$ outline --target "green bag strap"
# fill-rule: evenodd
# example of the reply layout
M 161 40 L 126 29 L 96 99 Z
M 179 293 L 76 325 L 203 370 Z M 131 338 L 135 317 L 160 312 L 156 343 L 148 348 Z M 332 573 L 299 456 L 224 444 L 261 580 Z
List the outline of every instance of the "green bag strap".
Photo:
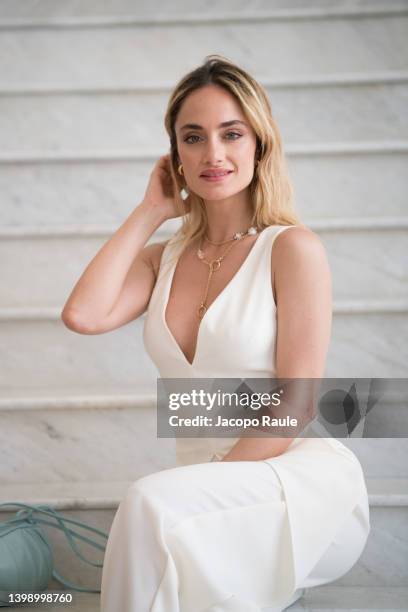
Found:
M 27 529 L 38 524 L 43 524 L 48 525 L 63 531 L 67 538 L 70 546 L 74 553 L 87 563 L 96 567 L 102 567 L 103 563 L 93 562 L 85 558 L 77 548 L 73 539 L 74 537 L 86 542 L 91 545 L 100 550 L 105 552 L 105 546 L 102 546 L 93 540 L 74 531 L 66 527 L 64 522 L 70 523 L 81 527 L 108 539 L 108 534 L 100 530 L 79 521 L 74 520 L 59 514 L 52 507 L 44 505 L 35 506 L 18 502 L 6 502 L 0 503 L 0 507 L 12 505 L 24 508 L 18 511 L 15 518 L 0 524 L 0 528 L 5 525 L 11 526 L 8 531 L 0 531 L 0 537 L 20 528 Z M 77 591 L 96 593 L 100 593 L 100 589 L 89 589 L 75 585 L 65 579 L 53 568 L 52 576 L 58 581 L 64 585 Z M 42 513 L 55 519 L 59 525 L 33 516 L 34 512 Z M 51 550 L 49 543 L 45 542 L 50 549 Z

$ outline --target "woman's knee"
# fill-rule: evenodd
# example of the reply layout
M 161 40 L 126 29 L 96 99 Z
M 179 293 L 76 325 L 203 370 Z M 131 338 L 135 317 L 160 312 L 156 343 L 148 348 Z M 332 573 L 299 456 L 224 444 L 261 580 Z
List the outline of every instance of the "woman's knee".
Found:
M 314 568 L 308 578 L 308 587 L 326 583 L 340 578 L 346 574 L 353 567 L 360 557 L 366 545 L 370 528 L 364 507 L 357 506 L 339 529 L 329 547 Z

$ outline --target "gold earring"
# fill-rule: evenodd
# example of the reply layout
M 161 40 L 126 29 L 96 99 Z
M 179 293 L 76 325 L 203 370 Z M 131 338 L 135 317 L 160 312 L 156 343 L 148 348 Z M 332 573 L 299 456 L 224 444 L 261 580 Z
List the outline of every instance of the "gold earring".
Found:
M 184 175 L 184 174 L 182 170 L 182 166 L 183 167 L 181 163 L 178 167 L 178 172 L 180 175 Z

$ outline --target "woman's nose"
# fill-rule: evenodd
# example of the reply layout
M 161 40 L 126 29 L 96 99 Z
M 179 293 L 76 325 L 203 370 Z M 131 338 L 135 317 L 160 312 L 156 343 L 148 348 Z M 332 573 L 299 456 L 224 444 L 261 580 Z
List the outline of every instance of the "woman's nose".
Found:
M 216 165 L 222 162 L 224 158 L 224 148 L 222 143 L 220 143 L 218 139 L 212 139 L 208 138 L 205 149 L 204 156 L 204 160 L 205 164 L 212 164 Z

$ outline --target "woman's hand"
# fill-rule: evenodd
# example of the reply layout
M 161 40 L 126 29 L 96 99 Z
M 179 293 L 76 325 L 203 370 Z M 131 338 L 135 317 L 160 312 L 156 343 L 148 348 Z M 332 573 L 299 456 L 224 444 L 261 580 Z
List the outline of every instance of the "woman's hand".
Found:
M 188 203 L 183 201 L 178 191 L 176 180 L 171 165 L 170 158 L 170 154 L 165 154 L 158 159 L 151 173 L 148 185 L 143 200 L 143 206 L 152 207 L 156 210 L 160 210 L 164 219 L 168 219 L 178 217 L 189 212 L 189 208 Z

